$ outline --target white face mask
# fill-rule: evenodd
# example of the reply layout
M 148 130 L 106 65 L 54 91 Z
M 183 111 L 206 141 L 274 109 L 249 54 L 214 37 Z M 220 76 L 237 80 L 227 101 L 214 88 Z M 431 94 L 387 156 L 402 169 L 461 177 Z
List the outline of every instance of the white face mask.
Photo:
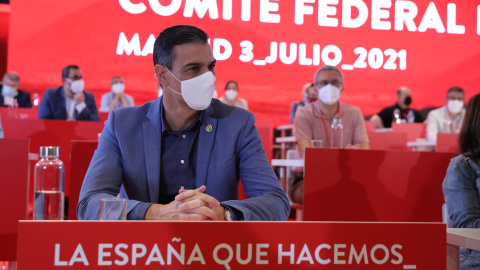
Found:
M 447 107 L 448 111 L 454 114 L 456 114 L 460 112 L 464 107 L 464 102 L 459 100 L 448 100 L 447 103 Z
M 2 94 L 3 96 L 7 96 L 14 97 L 16 93 L 17 89 L 14 87 L 9 86 L 7 85 L 3 85 L 2 90 Z
M 116 83 L 111 86 L 111 88 L 112 92 L 116 94 L 119 94 L 124 92 L 125 86 L 123 83 Z
M 325 86 L 319 89 L 318 88 L 319 94 L 319 99 L 324 103 L 328 105 L 330 105 L 334 104 L 338 101 L 341 91 L 338 87 L 329 84 Z
M 236 90 L 232 89 L 227 89 L 225 92 L 225 97 L 229 100 L 234 100 L 237 96 L 238 92 Z
M 84 89 L 84 80 L 82 79 L 78 80 L 76 80 L 72 82 L 71 83 L 70 88 L 74 94 L 79 93 L 83 91 Z
M 196 77 L 187 80 L 181 81 L 174 76 L 172 72 L 167 69 L 173 77 L 181 83 L 181 93 L 177 92 L 169 86 L 168 87 L 175 93 L 183 96 L 183 98 L 188 106 L 196 110 L 204 110 L 210 105 L 213 94 L 215 90 L 215 84 L 216 78 L 214 74 L 210 71 L 204 73 Z

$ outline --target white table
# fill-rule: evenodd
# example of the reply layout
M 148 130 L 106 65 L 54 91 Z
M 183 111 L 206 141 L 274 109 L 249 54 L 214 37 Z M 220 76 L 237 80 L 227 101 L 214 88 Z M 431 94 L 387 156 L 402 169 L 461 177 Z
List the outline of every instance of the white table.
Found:
M 272 166 L 281 166 L 288 167 L 286 166 L 299 167 L 304 167 L 304 160 L 302 159 L 272 159 Z
M 447 270 L 459 270 L 459 247 L 464 247 L 475 250 L 480 250 L 480 229 L 451 228 L 447 228 Z
M 280 144 L 289 143 L 294 143 L 295 141 L 295 137 L 293 136 L 288 136 L 286 137 L 277 137 L 276 139 L 276 143 L 282 143 Z
M 409 141 L 411 142 L 407 142 L 407 147 L 412 147 L 412 150 L 415 151 L 420 147 L 424 147 L 425 149 L 426 150 L 433 151 L 434 147 L 436 146 L 436 142 L 428 141 Z

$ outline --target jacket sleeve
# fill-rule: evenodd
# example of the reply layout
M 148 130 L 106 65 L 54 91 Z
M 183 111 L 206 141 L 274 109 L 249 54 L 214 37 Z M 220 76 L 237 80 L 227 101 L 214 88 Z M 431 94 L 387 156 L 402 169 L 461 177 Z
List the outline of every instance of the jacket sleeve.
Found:
M 115 134 L 114 120 L 115 116 L 114 112 L 111 112 L 107 120 L 99 142 L 98 147 L 93 156 L 83 182 L 79 197 L 79 202 L 77 206 L 77 217 L 81 220 L 98 220 L 100 207 L 99 202 L 100 198 L 116 197 L 121 189 L 124 177 L 121 149 L 117 138 Z M 132 218 L 130 214 L 132 211 L 140 202 L 135 200 L 128 200 L 127 205 L 127 219 L 143 219 L 143 216 L 136 218 Z
M 448 211 L 449 222 L 448 224 L 456 228 L 480 228 L 480 202 L 478 184 L 480 180 L 478 173 L 478 166 L 471 160 L 461 156 L 461 158 L 458 157 L 452 160 L 448 168 L 443 184 L 443 192 Z M 477 167 L 477 172 L 473 169 Z
M 50 91 L 47 89 L 44 94 L 41 101 L 38 112 L 38 119 L 53 119 L 53 117 L 50 107 L 51 109 L 51 100 Z
M 251 113 L 242 133 L 239 137 L 238 148 L 238 164 L 239 176 L 243 185 L 245 193 L 249 196 L 249 199 L 224 201 L 221 203 L 242 213 L 244 220 L 282 221 L 287 219 L 290 211 L 290 203 L 280 183 L 266 157 L 258 131 L 254 125 L 255 120 Z
M 77 115 L 77 120 L 96 121 L 100 121 L 95 100 L 93 94 L 87 93 L 86 94 L 85 92 L 86 98 L 85 102 L 87 106 L 78 114 Z

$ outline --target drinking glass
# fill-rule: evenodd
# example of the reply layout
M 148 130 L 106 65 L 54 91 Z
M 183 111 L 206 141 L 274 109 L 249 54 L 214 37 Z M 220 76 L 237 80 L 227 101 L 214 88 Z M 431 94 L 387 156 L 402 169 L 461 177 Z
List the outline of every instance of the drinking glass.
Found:
M 120 198 L 114 197 L 112 198 L 106 198 L 100 199 L 100 220 L 126 220 L 127 218 L 127 200 L 123 198 Z

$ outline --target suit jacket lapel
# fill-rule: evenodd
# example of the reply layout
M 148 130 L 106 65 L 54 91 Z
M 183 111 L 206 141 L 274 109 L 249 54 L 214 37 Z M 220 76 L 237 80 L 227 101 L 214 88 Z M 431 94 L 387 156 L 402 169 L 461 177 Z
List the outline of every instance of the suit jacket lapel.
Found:
M 148 187 L 150 196 L 150 201 L 154 203 L 158 203 L 159 199 L 160 170 L 161 144 L 161 135 L 162 131 L 161 124 L 161 114 L 160 109 L 161 99 L 157 99 L 150 108 L 147 114 L 147 120 L 143 124 L 144 149 L 146 166 Z
M 199 132 L 198 145 L 197 160 L 196 183 L 197 188 L 202 185 L 206 185 L 208 168 L 215 140 L 217 129 L 217 119 L 213 117 L 214 115 L 214 110 L 211 104 L 205 111 L 203 115 Z
M 56 97 L 57 95 L 57 100 L 53 101 L 54 106 L 60 106 L 59 110 L 58 110 L 60 118 L 58 119 L 68 119 L 68 117 L 66 107 L 66 98 L 63 86 L 62 86 L 60 87 L 59 87 L 57 91 L 58 91 Z

